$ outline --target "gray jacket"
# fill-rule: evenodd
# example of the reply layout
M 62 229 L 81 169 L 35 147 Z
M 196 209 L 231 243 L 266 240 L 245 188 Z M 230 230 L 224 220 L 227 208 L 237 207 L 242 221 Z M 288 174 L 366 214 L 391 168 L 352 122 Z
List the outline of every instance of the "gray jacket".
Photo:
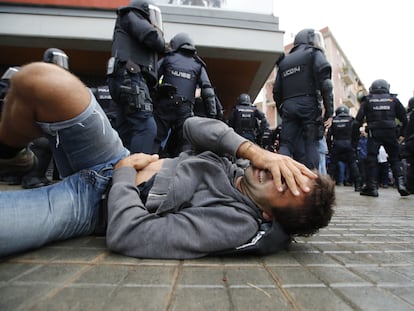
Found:
M 140 198 L 138 189 L 135 184 L 136 169 L 125 167 L 118 169 L 113 173 L 113 184 L 109 194 L 107 242 L 109 249 L 130 256 L 142 258 L 161 258 L 182 259 L 202 257 L 215 252 L 230 249 L 246 243 L 256 234 L 263 219 L 260 211 L 251 200 L 235 188 L 235 180 L 243 174 L 243 169 L 229 161 L 224 155 L 235 157 L 238 147 L 246 140 L 221 121 L 205 118 L 193 117 L 186 120 L 184 127 L 184 134 L 199 152 L 196 154 L 182 153 L 179 157 L 165 160 L 163 166 L 156 176 L 145 206 Z

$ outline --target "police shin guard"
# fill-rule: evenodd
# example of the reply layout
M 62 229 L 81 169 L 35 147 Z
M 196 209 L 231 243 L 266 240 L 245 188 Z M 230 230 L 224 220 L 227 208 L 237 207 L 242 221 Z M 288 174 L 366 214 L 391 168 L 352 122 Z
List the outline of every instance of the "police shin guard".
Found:
M 392 165 L 392 170 L 395 180 L 396 185 L 399 193 L 401 196 L 406 196 L 410 195 L 410 193 L 407 189 L 403 173 L 403 169 L 401 164 L 397 163 L 397 164 Z

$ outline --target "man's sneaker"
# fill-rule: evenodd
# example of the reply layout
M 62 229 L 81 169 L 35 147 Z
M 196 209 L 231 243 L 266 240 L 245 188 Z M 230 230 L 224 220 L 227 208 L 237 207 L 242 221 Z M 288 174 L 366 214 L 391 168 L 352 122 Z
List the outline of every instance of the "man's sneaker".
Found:
M 32 167 L 34 165 L 35 159 L 33 152 L 26 148 L 23 148 L 15 157 L 7 159 L 0 159 L 0 175 L 4 176 L 8 175 L 17 176 L 22 175 L 29 171 Z

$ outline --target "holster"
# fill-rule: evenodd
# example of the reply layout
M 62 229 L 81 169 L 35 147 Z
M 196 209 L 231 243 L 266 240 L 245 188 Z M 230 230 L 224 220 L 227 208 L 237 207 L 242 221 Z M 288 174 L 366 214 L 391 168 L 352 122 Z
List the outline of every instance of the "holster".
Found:
M 125 113 L 130 114 L 134 113 L 138 111 L 151 112 L 153 111 L 153 106 L 150 99 L 143 88 L 136 82 L 131 80 L 130 73 L 136 73 L 137 68 L 134 67 L 131 63 L 127 63 L 125 68 L 124 79 L 123 83 L 120 87 L 120 101 L 123 106 Z

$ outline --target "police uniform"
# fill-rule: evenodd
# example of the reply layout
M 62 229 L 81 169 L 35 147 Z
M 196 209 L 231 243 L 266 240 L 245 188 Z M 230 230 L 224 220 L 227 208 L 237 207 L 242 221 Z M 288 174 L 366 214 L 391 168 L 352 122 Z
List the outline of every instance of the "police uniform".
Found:
M 272 152 L 276 152 L 276 141 L 278 138 L 276 129 L 273 130 L 268 127 L 267 127 L 259 138 L 259 142 L 258 144 L 264 149 Z
M 102 85 L 91 89 L 92 92 L 108 118 L 112 126 L 114 127 L 116 126 L 117 108 L 117 107 L 110 94 L 109 87 L 106 85 Z
M 410 115 L 408 123 L 406 128 L 405 139 L 405 146 L 407 166 L 406 172 L 407 188 L 410 193 L 414 195 L 414 116 L 412 112 L 413 104 L 410 108 L 410 104 L 408 109 L 412 108 L 409 113 Z M 414 97 L 409 101 L 413 100 L 412 103 L 414 103 Z
M 377 197 L 378 196 L 377 185 L 378 166 L 377 157 L 380 146 L 383 145 L 388 155 L 388 162 L 390 163 L 393 175 L 400 195 L 404 196 L 409 194 L 405 184 L 403 167 L 400 158 L 400 148 L 398 140 L 400 134 L 397 126 L 396 119 L 398 119 L 402 126 L 402 134 L 407 124 L 407 119 L 406 112 L 396 95 L 389 93 L 389 84 L 384 80 L 380 79 L 374 81 L 371 86 L 369 95 L 362 98 L 361 105 L 356 117 L 360 125 L 366 120 L 367 124 L 368 137 L 367 148 L 367 181 L 360 194 Z
M 216 109 L 217 113 L 216 116 L 213 116 L 209 115 L 208 110 L 209 109 L 208 104 L 205 103 L 201 96 L 197 96 L 195 99 L 195 103 L 193 109 L 194 115 L 197 116 L 201 117 L 214 118 L 219 120 L 223 120 L 224 116 L 224 109 L 218 97 L 216 95 Z
M 356 159 L 356 151 L 359 135 L 359 128 L 353 117 L 349 115 L 349 111 L 347 107 L 340 107 L 336 110 L 336 114 L 333 119 L 332 124 L 328 131 L 327 138 L 327 142 L 330 153 L 330 157 L 329 172 L 333 179 L 340 183 L 344 182 L 344 176 L 339 175 L 338 166 L 338 162 L 340 161 L 347 164 L 355 187 L 355 191 L 361 191 L 361 181 L 362 183 Z
M 324 54 L 322 47 L 320 33 L 310 29 L 304 29 L 296 35 L 293 47 L 289 54 L 282 56 L 277 63 L 278 69 L 273 90 L 273 96 L 278 111 L 282 119 L 282 127 L 279 153 L 290 156 L 312 169 L 318 169 L 319 163 L 319 155 L 318 150 L 321 133 L 322 122 L 332 117 L 333 111 L 333 98 L 331 76 L 331 67 Z M 322 120 L 322 112 L 321 101 L 325 108 L 324 120 Z
M 116 128 L 124 144 L 133 153 L 137 152 L 152 153 L 153 141 L 156 134 L 156 125 L 153 115 L 153 106 L 151 94 L 157 83 L 157 69 L 158 53 L 164 52 L 165 44 L 162 32 L 151 18 L 157 10 L 149 1 L 137 0 L 131 0 L 130 5 L 117 9 L 117 17 L 114 29 L 112 45 L 112 56 L 108 62 L 107 74 L 110 93 L 118 108 L 116 124 Z
M 237 104 L 233 108 L 229 116 L 228 121 L 228 125 L 234 129 L 236 133 L 253 142 L 259 143 L 258 139 L 262 136 L 269 124 L 266 118 L 265 114 L 256 107 L 251 104 L 250 98 L 248 94 L 243 93 L 238 97 Z
M 154 114 L 157 126 L 157 134 L 154 143 L 154 153 L 159 153 L 163 154 L 160 149 L 161 144 L 168 138 L 165 149 L 169 157 L 173 157 L 178 155 L 182 151 L 190 148 L 189 143 L 184 139 L 183 132 L 183 125 L 185 120 L 194 115 L 193 111 L 193 107 L 195 103 L 195 95 L 197 87 L 201 89 L 201 98 L 206 108 L 206 113 L 208 117 L 215 118 L 217 114 L 216 103 L 216 97 L 206 70 L 206 65 L 196 54 L 196 49 L 193 42 L 186 33 L 179 33 L 171 39 L 170 44 L 172 50 L 163 57 L 159 62 L 158 70 L 159 82 L 156 107 Z

